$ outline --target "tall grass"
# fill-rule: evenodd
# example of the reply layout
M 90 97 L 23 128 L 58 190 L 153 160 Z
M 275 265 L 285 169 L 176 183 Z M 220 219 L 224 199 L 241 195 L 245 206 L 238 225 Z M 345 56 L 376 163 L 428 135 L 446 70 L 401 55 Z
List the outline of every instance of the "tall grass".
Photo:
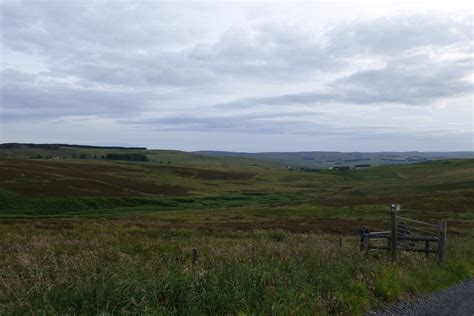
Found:
M 72 221 L 43 221 L 24 223 L 5 222 L 1 227 L 0 244 L 0 314 L 170 314 L 280 314 L 327 314 L 334 313 L 352 315 L 362 314 L 372 307 L 394 300 L 402 295 L 421 293 L 446 286 L 459 280 L 474 276 L 474 242 L 470 239 L 450 240 L 448 263 L 438 266 L 435 259 L 412 254 L 401 255 L 397 263 L 391 263 L 383 253 L 364 258 L 359 252 L 357 239 L 345 238 L 341 249 L 337 237 L 329 235 L 295 234 L 277 230 L 241 232 L 228 230 L 216 232 L 199 230 L 151 229 L 139 220 L 117 221 L 92 220 Z M 196 265 L 192 265 L 191 248 L 197 247 L 199 255 Z

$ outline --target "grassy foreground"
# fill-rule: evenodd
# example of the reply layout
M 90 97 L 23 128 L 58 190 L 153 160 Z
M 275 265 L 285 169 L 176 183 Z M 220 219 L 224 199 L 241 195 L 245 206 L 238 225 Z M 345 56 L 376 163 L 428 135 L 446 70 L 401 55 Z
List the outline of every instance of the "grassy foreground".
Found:
M 263 165 L 220 158 L 221 165 L 207 165 L 203 157 L 194 167 L 190 159 L 183 165 L 171 166 L 153 163 L 131 163 L 78 160 L 52 161 L 0 159 L 0 315 L 152 314 L 165 315 L 237 314 L 244 315 L 320 315 L 331 314 L 358 315 L 403 296 L 429 292 L 474 276 L 474 160 L 452 160 L 400 166 L 389 166 L 340 172 L 327 171 L 315 173 L 294 172 L 270 165 Z M 401 202 L 403 214 L 408 217 L 431 222 L 448 219 L 448 261 L 439 266 L 434 256 L 402 253 L 394 264 L 383 252 L 364 257 L 359 252 L 358 230 L 365 225 L 373 229 L 389 229 L 387 204 L 393 201 Z M 198 261 L 192 265 L 192 247 L 198 248 Z
M 444 287 L 457 281 L 474 276 L 474 243 L 472 237 L 452 237 L 449 243 L 449 262 L 439 267 L 434 257 L 426 259 L 420 255 L 402 255 L 393 265 L 383 253 L 365 258 L 359 253 L 357 237 L 343 237 L 341 248 L 337 235 L 286 232 L 282 230 L 262 230 L 242 231 L 215 229 L 175 229 L 162 227 L 158 218 L 145 218 L 110 220 L 32 220 L 3 221 L 0 231 L 0 298 L 0 314 L 144 314 L 273 314 L 277 315 L 312 314 L 361 314 L 370 308 L 392 301 L 401 295 L 422 293 Z M 192 247 L 199 249 L 197 263 L 192 265 Z M 172 221 L 173 215 L 166 220 Z

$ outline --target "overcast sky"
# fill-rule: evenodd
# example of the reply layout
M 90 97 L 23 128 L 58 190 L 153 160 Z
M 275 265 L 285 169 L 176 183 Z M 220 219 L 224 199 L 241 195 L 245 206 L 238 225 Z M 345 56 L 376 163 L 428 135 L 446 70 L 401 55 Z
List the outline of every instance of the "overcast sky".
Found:
M 434 151 L 474 150 L 474 43 L 473 32 L 474 10 L 469 1 L 367 2 L 262 2 L 128 1 L 0 0 L 1 16 L 1 83 L 0 142 L 51 142 L 102 145 L 127 145 L 186 150 L 273 151 L 402 151 L 409 150 Z

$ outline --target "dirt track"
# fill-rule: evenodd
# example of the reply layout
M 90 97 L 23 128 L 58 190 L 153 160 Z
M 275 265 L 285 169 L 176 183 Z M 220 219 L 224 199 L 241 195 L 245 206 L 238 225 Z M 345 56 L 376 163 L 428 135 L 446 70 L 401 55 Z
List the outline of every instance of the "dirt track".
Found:
M 458 316 L 474 316 L 474 278 L 439 292 L 434 293 L 411 300 L 403 301 L 387 307 L 387 308 L 371 312 L 368 314 L 372 316 L 397 315 L 421 315 L 439 316 L 443 315 Z

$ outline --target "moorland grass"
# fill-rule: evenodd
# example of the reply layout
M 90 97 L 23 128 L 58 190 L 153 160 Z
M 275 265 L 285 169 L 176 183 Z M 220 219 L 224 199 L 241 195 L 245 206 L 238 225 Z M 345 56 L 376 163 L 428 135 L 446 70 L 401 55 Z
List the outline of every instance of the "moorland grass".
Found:
M 290 233 L 280 230 L 257 230 L 246 232 L 232 230 L 206 231 L 196 229 L 150 228 L 149 220 L 70 220 L 60 221 L 42 220 L 26 222 L 5 222 L 1 225 L 0 258 L 0 314 L 59 314 L 63 315 L 86 314 L 163 314 L 167 315 L 234 314 L 322 315 L 335 313 L 349 315 L 358 315 L 404 295 L 418 294 L 438 289 L 470 277 L 474 277 L 474 243 L 472 238 L 452 238 L 448 244 L 449 261 L 445 264 L 437 265 L 435 257 L 426 258 L 415 254 L 401 254 L 397 262 L 391 263 L 388 257 L 381 253 L 364 258 L 359 251 L 357 238 L 345 237 L 341 249 L 337 236 L 331 235 Z M 191 250 L 194 246 L 199 250 L 197 264 L 192 265 Z
M 76 217 L 80 216 L 93 217 L 116 216 L 138 213 L 158 212 L 166 210 L 181 209 L 191 210 L 221 208 L 240 207 L 250 205 L 275 205 L 282 204 L 289 205 L 303 201 L 302 197 L 293 193 L 235 193 L 227 195 L 215 196 L 159 197 L 155 196 L 141 197 L 71 197 L 57 198 L 53 197 L 43 198 L 37 198 L 27 197 L 0 189 L 0 217 L 32 217 L 36 218 L 45 217 Z
M 115 163 L 100 161 L 48 161 L 0 160 L 0 314 L 68 315 L 87 314 L 162 314 L 166 315 L 235 314 L 315 315 L 336 314 L 357 315 L 403 296 L 428 292 L 474 276 L 474 222 L 472 202 L 474 191 L 474 160 L 453 160 L 401 166 L 387 166 L 355 171 L 307 173 L 250 165 L 226 167 L 224 158 L 215 170 L 195 168 L 191 164 L 184 168 L 141 163 Z M 401 253 L 396 262 L 392 264 L 385 253 L 376 253 L 364 258 L 359 251 L 357 232 L 363 226 L 385 230 L 389 224 L 387 204 L 394 201 L 401 203 L 403 215 L 431 222 L 448 219 L 448 258 L 446 264 L 438 265 L 434 256 Z M 176 196 L 161 190 L 161 185 L 185 187 L 187 193 Z M 196 264 L 192 265 L 191 248 L 196 246 L 200 255 Z M 141 185 L 159 193 L 151 194 L 139 189 Z M 339 248 L 340 235 L 344 241 Z M 83 196 L 92 191 L 94 196 Z
M 404 209 L 428 212 L 473 213 L 472 200 L 474 196 L 474 160 L 461 160 L 443 161 L 397 166 L 385 166 L 363 170 L 339 171 L 328 171 L 312 174 L 301 172 L 266 170 L 258 167 L 226 170 L 207 170 L 188 167 L 180 168 L 140 163 L 123 163 L 95 161 L 34 161 L 7 159 L 0 159 L 0 216 L 63 216 L 92 215 L 95 211 L 99 217 L 109 213 L 121 214 L 142 212 L 146 208 L 159 211 L 168 208 L 230 207 L 246 205 L 291 204 L 296 201 L 319 206 L 331 206 L 341 208 L 376 205 L 385 205 L 394 201 L 402 203 Z M 144 187 L 151 192 L 157 189 L 157 194 L 148 194 Z M 181 188 L 179 192 L 171 188 Z

